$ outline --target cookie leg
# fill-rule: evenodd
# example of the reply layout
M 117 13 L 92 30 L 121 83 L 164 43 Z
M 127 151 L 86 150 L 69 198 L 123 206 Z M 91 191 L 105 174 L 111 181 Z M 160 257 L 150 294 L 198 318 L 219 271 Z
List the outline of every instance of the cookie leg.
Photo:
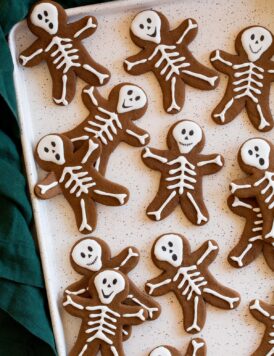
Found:
M 240 241 L 231 251 L 228 257 L 228 261 L 233 267 L 237 268 L 241 268 L 248 265 L 255 260 L 262 250 L 263 246 L 263 241 L 260 239 L 253 241 L 251 237 L 251 239 L 246 239 L 244 235 L 243 237 Z
M 114 340 L 112 344 L 113 345 L 102 345 L 102 347 L 101 354 L 105 356 L 125 356 L 124 349 L 123 351 L 122 343 L 118 341 Z
M 265 243 L 263 249 L 264 259 L 265 257 L 266 262 L 272 271 L 274 271 L 274 248 L 271 244 Z
M 208 276 L 207 275 L 206 279 L 208 283 L 203 289 L 203 297 L 205 301 L 214 306 L 223 309 L 233 309 L 237 307 L 240 302 L 240 298 L 238 294 L 232 290 L 219 284 L 219 283 L 213 280 Z
M 266 242 L 270 244 L 274 247 L 274 221 L 273 217 L 269 217 L 264 219 L 263 232 L 263 236 Z
M 195 61 L 195 64 L 193 64 L 185 69 L 181 70 L 182 76 L 185 83 L 195 88 L 203 90 L 209 90 L 213 89 L 217 86 L 218 82 L 218 78 L 219 78 L 216 72 L 206 67 L 199 63 L 200 62 Z
M 80 232 L 84 234 L 87 234 L 91 232 L 95 229 L 97 220 L 96 208 L 94 203 L 92 199 L 88 196 L 87 195 L 83 195 L 79 198 L 75 198 L 77 197 L 72 196 L 67 200 L 74 211 L 77 225 Z
M 205 323 L 206 317 L 206 309 L 204 301 L 200 296 L 196 295 L 194 295 L 196 296 L 190 299 L 192 300 L 180 302 L 183 308 L 184 328 L 187 333 L 193 334 L 197 333 L 201 331 Z M 185 299 L 185 297 L 181 296 L 179 297 Z
M 190 341 L 186 354 L 184 355 L 187 356 L 206 356 L 206 344 L 204 340 L 200 338 L 195 338 Z
M 247 99 L 247 112 L 250 119 L 253 125 L 257 130 L 262 131 L 268 131 L 272 129 L 273 125 L 273 118 L 269 107 L 269 103 L 265 101 L 263 102 L 254 103 L 251 99 Z
M 129 197 L 129 193 L 127 189 L 115 183 L 105 180 L 101 183 L 97 183 L 92 192 L 92 196 L 95 201 L 101 204 L 107 205 L 110 206 L 118 206 L 123 205 L 127 202 Z
M 77 68 L 76 71 L 79 77 L 86 82 L 93 86 L 100 86 L 106 84 L 106 82 L 110 79 L 110 75 L 109 71 L 95 62 L 91 60 L 84 59 L 82 63 L 83 63 L 82 66 Z
M 174 114 L 179 112 L 182 108 L 184 103 L 185 93 L 185 87 L 183 82 L 179 76 L 174 75 L 172 78 L 166 81 L 163 77 L 159 78 L 159 83 L 160 83 L 163 95 L 163 103 L 165 111 L 170 114 Z
M 216 123 L 221 125 L 226 124 L 230 122 L 244 109 L 245 105 L 245 99 L 243 98 L 238 99 L 234 99 L 234 94 L 231 90 L 225 94 L 225 95 L 221 101 L 214 110 L 212 114 L 212 118 Z
M 208 222 L 209 216 L 207 209 L 204 203 L 202 195 L 200 195 L 196 191 L 194 192 L 188 192 L 180 197 L 180 202 L 182 210 L 186 216 L 193 224 L 201 226 Z
M 151 219 L 157 221 L 161 220 L 165 218 L 172 213 L 175 208 L 179 202 L 179 198 L 178 195 L 175 190 L 169 190 L 164 187 L 160 186 L 159 190 L 156 196 L 147 209 L 147 216 Z
M 95 339 L 95 341 L 91 343 L 87 343 L 84 339 L 82 342 L 82 339 L 80 343 L 78 340 L 72 349 L 69 354 L 69 356 L 85 356 L 87 355 L 92 356 L 96 356 L 99 350 L 99 345 L 97 341 Z
M 51 74 L 53 79 L 52 96 L 54 101 L 57 105 L 61 105 L 65 106 L 69 104 L 71 102 L 75 95 L 76 87 L 76 78 L 74 72 L 70 70 L 66 73 L 65 74 L 59 71 L 55 70 L 51 70 Z

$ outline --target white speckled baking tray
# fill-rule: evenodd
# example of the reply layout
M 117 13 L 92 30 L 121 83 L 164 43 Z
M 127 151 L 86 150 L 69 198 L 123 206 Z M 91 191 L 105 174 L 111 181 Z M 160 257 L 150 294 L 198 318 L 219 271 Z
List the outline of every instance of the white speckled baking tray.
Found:
M 129 245 L 135 245 L 141 252 L 141 262 L 131 274 L 132 279 L 142 288 L 146 280 L 158 274 L 150 258 L 150 248 L 155 238 L 162 233 L 177 232 L 188 237 L 193 250 L 207 239 L 214 239 L 220 244 L 220 254 L 210 269 L 218 280 L 240 292 L 242 301 L 237 310 L 225 311 L 207 305 L 207 322 L 200 335 L 206 339 L 209 355 L 249 355 L 259 345 L 264 327 L 252 318 L 248 310 L 249 301 L 256 297 L 271 302 L 273 287 L 273 275 L 261 256 L 249 266 L 241 270 L 234 269 L 227 263 L 227 255 L 238 240 L 245 221 L 229 212 L 226 202 L 229 181 L 241 175 L 236 159 L 237 150 L 244 140 L 258 134 L 251 125 L 245 112 L 227 126 L 218 126 L 210 119 L 210 114 L 223 95 L 226 83 L 225 77 L 221 74 L 221 82 L 216 91 L 204 92 L 187 87 L 185 105 L 182 112 L 171 117 L 163 111 L 161 92 L 154 76 L 150 74 L 134 77 L 125 73 L 122 66 L 123 60 L 139 50 L 130 40 L 129 27 L 133 16 L 140 10 L 151 7 L 163 12 L 175 28 L 184 18 L 193 17 L 199 23 L 199 34 L 190 47 L 198 59 L 210 66 L 208 58 L 211 51 L 220 48 L 233 53 L 235 36 L 243 28 L 256 23 L 265 26 L 274 32 L 274 2 L 270 0 L 173 0 L 137 1 L 131 0 L 88 6 L 67 10 L 71 21 L 86 15 L 96 15 L 99 25 L 95 35 L 83 41 L 94 57 L 113 73 L 110 82 L 99 90 L 106 96 L 112 87 L 120 82 L 127 81 L 138 84 L 148 93 L 149 108 L 146 114 L 137 124 L 151 133 L 151 147 L 164 148 L 168 128 L 177 120 L 186 118 L 195 120 L 204 128 L 206 135 L 205 153 L 218 152 L 223 154 L 226 162 L 225 167 L 220 173 L 204 178 L 205 200 L 210 213 L 210 222 L 203 227 L 193 227 L 177 207 L 175 212 L 162 222 L 154 223 L 145 216 L 145 208 L 154 196 L 158 186 L 159 175 L 143 165 L 140 158 L 140 150 L 122 144 L 112 155 L 106 176 L 130 188 L 131 198 L 125 207 L 114 208 L 98 205 L 98 227 L 93 235 L 106 239 L 114 254 Z M 87 111 L 81 101 L 81 91 L 85 83 L 78 80 L 76 97 L 68 107 L 59 107 L 53 104 L 51 97 L 51 82 L 46 63 L 27 69 L 20 66 L 17 59 L 19 53 L 34 40 L 24 20 L 15 26 L 10 35 L 10 46 L 14 63 L 14 74 L 26 168 L 30 189 L 54 332 L 59 355 L 65 355 L 75 342 L 80 321 L 65 313 L 60 303 L 64 288 L 79 278 L 69 264 L 69 251 L 74 242 L 82 236 L 77 230 L 72 212 L 62 196 L 46 201 L 39 201 L 33 194 L 33 188 L 38 178 L 44 175 L 34 163 L 33 150 L 39 138 L 51 132 L 62 132 L 72 128 L 86 117 Z M 170 294 L 156 299 L 162 304 L 162 313 L 159 319 L 134 328 L 132 337 L 124 344 L 126 355 L 146 356 L 154 346 L 162 343 L 171 344 L 184 351 L 190 338 L 183 330 L 182 313 L 174 296 Z M 274 131 L 260 136 L 274 139 Z M 274 113 L 273 99 L 271 105 Z

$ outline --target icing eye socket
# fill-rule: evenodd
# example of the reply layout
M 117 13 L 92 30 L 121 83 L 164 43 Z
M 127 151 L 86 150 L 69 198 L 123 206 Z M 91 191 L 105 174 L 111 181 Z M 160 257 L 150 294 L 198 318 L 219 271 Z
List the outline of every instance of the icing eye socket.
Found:
M 259 150 L 258 146 L 255 146 L 254 148 L 257 153 Z
M 264 40 L 264 36 L 263 34 L 260 38 L 261 42 L 262 41 Z
M 255 39 L 255 35 L 253 33 L 251 36 L 251 40 L 254 40 Z
M 127 94 L 130 95 L 134 94 L 133 93 L 133 91 L 132 90 L 128 90 Z
M 165 246 L 162 246 L 162 250 L 165 251 L 167 250 Z
M 60 160 L 60 156 L 61 155 L 57 154 L 55 156 L 58 161 Z
M 88 246 L 88 249 L 91 253 L 93 250 L 94 249 L 90 246 Z
M 47 154 L 49 151 L 50 150 L 46 147 L 45 146 L 44 150 Z
M 248 150 L 249 155 L 253 155 L 253 154 L 252 150 Z
M 140 99 L 140 96 L 138 96 L 134 99 L 137 101 L 141 100 Z
M 182 134 L 185 134 L 186 132 L 186 130 L 184 128 L 182 131 Z
M 173 253 L 172 258 L 173 261 L 177 261 L 177 257 L 178 258 L 176 254 L 174 254 Z
M 53 29 L 53 24 L 51 23 L 49 23 L 49 28 L 52 29 Z
M 141 24 L 138 26 L 142 29 L 144 29 L 144 25 L 142 24 Z
M 150 25 L 152 21 L 151 18 L 147 18 L 147 21 Z
M 259 159 L 259 163 L 262 167 L 263 166 L 265 162 L 263 158 L 261 158 Z
M 113 281 L 113 285 L 116 285 L 117 283 L 117 279 L 114 279 Z
M 81 252 L 81 254 L 80 254 L 82 258 L 85 258 L 85 253 Z
M 107 279 L 105 277 L 102 282 L 104 284 L 108 283 L 107 282 Z
M 173 243 L 172 242 L 168 242 L 169 247 L 173 247 Z
M 191 137 L 194 133 L 194 131 L 192 130 L 190 130 L 189 134 Z
M 48 16 L 48 12 L 46 11 L 44 11 L 44 15 L 47 17 Z
M 41 14 L 37 14 L 39 15 L 37 16 L 39 20 L 42 20 L 42 15 Z
M 55 142 L 51 142 L 51 145 L 54 147 L 56 147 L 56 143 Z

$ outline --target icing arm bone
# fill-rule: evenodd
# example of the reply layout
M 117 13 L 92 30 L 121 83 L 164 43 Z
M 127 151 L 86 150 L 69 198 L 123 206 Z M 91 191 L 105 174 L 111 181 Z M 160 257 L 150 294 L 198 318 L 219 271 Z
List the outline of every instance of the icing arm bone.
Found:
M 212 155 L 200 156 L 199 158 L 199 162 L 197 163 L 197 167 L 199 167 L 199 170 L 203 175 L 215 173 L 219 171 L 222 168 L 224 164 L 224 160 L 222 156 L 218 154 L 217 155 L 213 154 Z
M 79 40 L 81 40 L 91 35 L 96 31 L 97 25 L 97 21 L 95 17 L 91 17 L 87 16 L 74 23 L 68 25 L 70 29 L 73 33 L 73 37 Z
M 42 41 L 38 40 L 31 45 L 31 46 L 21 53 L 21 54 L 19 58 L 20 63 L 24 66 L 30 67 L 34 66 L 38 64 L 43 60 L 44 52 L 43 48 L 41 48 L 42 46 L 42 42 L 40 45 L 40 42 Z
M 183 21 L 182 24 L 173 31 L 171 32 L 176 36 L 180 36 L 177 41 L 176 44 L 180 44 L 185 43 L 183 44 L 188 44 L 194 39 L 196 35 L 198 30 L 198 26 L 196 21 L 192 19 L 187 19 Z

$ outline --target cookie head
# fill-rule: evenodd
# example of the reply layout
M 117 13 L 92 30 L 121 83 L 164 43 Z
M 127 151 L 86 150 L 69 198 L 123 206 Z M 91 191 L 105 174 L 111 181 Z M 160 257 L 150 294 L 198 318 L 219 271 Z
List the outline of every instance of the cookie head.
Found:
M 241 36 L 241 42 L 244 49 L 247 55 L 249 60 L 252 62 L 254 62 L 261 58 L 262 55 L 269 49 L 272 44 L 273 40 L 272 35 L 267 29 L 259 26 L 255 26 L 257 27 L 251 27 L 243 31 L 242 35 Z
M 41 29 L 51 35 L 55 35 L 58 31 L 59 26 L 58 19 L 58 10 L 56 6 L 52 3 L 48 2 L 41 2 L 36 5 L 33 8 L 30 15 L 30 21 L 33 26 Z
M 147 99 L 146 95 L 143 90 L 139 87 L 135 85 L 130 84 L 126 84 L 126 85 L 121 86 L 119 93 L 117 108 L 117 112 L 123 114 L 121 113 L 126 113 L 131 111 L 140 109 L 144 108 L 147 104 Z
M 172 132 L 172 136 L 174 139 L 178 147 L 179 151 L 183 154 L 187 154 L 191 152 L 202 140 L 203 139 L 203 135 L 201 127 L 197 124 L 195 122 L 191 121 L 184 120 L 179 122 L 173 127 Z
M 155 44 L 159 44 L 161 41 L 161 19 L 157 12 L 156 12 L 152 10 L 145 10 L 136 15 L 136 16 L 132 22 L 131 26 L 131 30 L 134 35 L 142 40 L 157 43 Z
M 177 267 L 178 267 L 182 264 L 183 258 L 183 242 L 180 236 L 179 236 L 175 234 L 167 234 L 160 236 L 156 241 L 154 248 L 154 255 L 157 261 L 165 262 L 170 265 L 171 265 L 176 268 Z
M 64 143 L 62 138 L 58 135 L 51 134 L 53 135 L 48 135 L 42 138 L 39 142 L 36 149 L 39 160 L 42 161 L 52 163 L 58 165 L 63 165 L 65 162 Z
M 72 262 L 78 266 L 90 271 L 99 271 L 102 267 L 102 248 L 98 242 L 94 239 L 90 238 L 83 238 L 80 242 L 76 243 L 72 249 L 71 256 Z
M 247 141 L 242 145 L 240 152 L 240 156 L 241 160 L 245 166 L 250 167 L 251 167 L 251 170 L 255 169 L 262 170 L 267 170 L 270 164 L 270 153 L 271 149 L 269 143 L 263 139 L 258 138 L 254 138 Z
M 171 352 L 169 351 L 167 347 L 163 346 L 160 346 L 156 348 L 148 355 L 151 356 L 172 356 Z
M 94 284 L 100 301 L 104 304 L 110 304 L 115 299 L 116 302 L 121 301 L 124 296 L 126 288 L 126 283 L 125 278 L 120 272 L 113 270 L 105 270 L 100 272 L 95 276 L 94 280 Z

